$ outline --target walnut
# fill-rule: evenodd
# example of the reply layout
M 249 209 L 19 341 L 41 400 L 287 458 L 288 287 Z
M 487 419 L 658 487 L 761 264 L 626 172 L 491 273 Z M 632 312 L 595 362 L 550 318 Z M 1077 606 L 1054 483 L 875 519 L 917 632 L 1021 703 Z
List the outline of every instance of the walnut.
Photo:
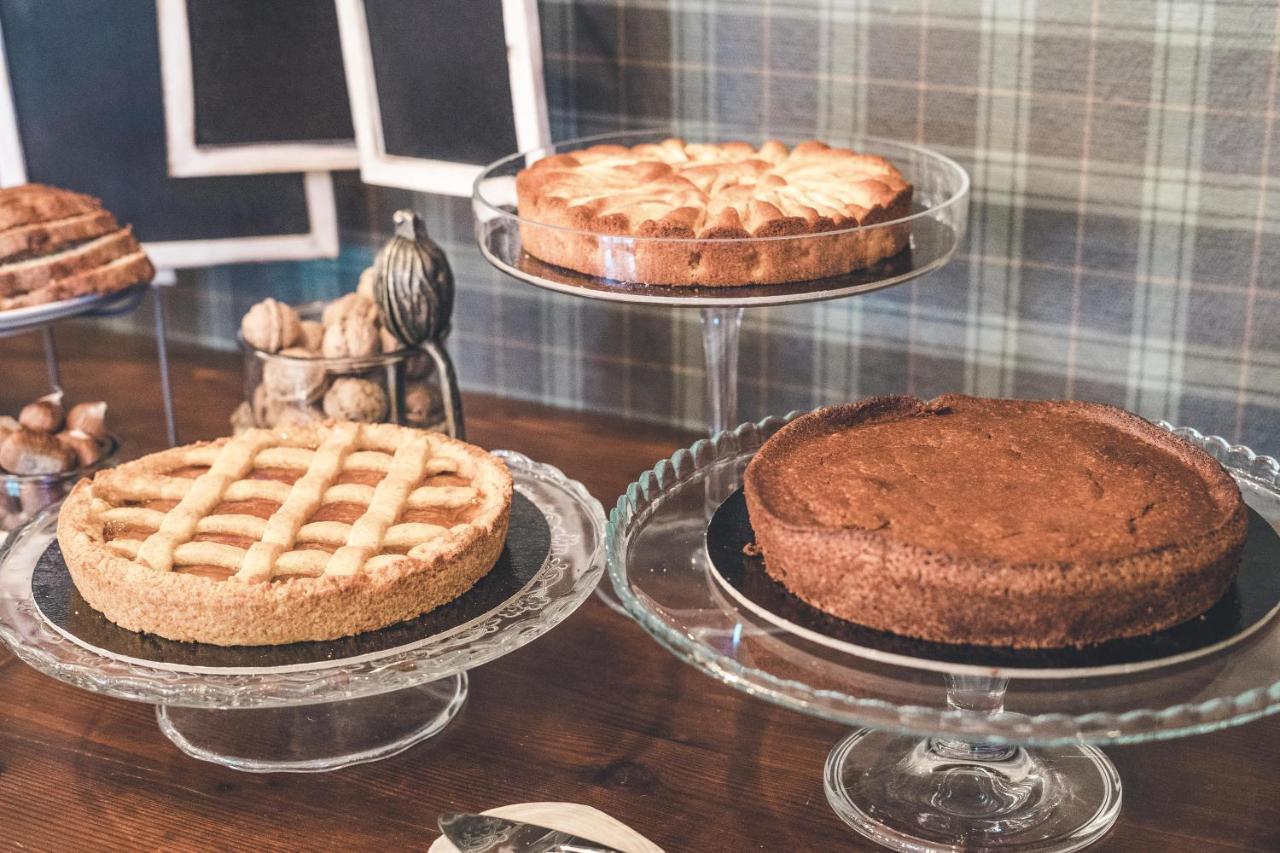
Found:
M 388 353 L 397 352 L 404 348 L 403 344 L 388 331 L 384 327 L 379 329 L 379 337 L 382 353 Z
M 18 431 L 21 427 L 17 419 L 10 416 L 0 416 L 0 443 L 12 433 Z
M 379 351 L 379 334 L 377 325 L 369 322 L 367 317 L 355 312 L 338 315 L 336 319 L 325 328 L 321 351 L 325 358 L 349 358 L 371 356 Z
M 387 407 L 387 397 L 382 387 L 378 384 L 365 379 L 348 377 L 336 379 L 324 397 L 323 408 L 326 415 L 339 420 L 373 423 L 382 421 L 386 417 Z
M 265 352 L 274 353 L 293 345 L 301 338 L 301 322 L 295 310 L 287 305 L 271 298 L 267 298 L 253 306 L 242 319 L 241 334 L 247 344 Z
M 65 411 L 62 405 L 62 391 L 56 391 L 37 400 L 25 406 L 21 411 L 18 418 L 20 425 L 29 430 L 46 433 L 55 433 L 61 430 L 65 420 Z
M 377 306 L 373 301 L 357 293 L 350 293 L 330 303 L 325 307 L 322 316 L 323 325 L 327 328 L 337 322 L 341 318 L 351 315 L 363 318 L 366 325 L 375 326 L 380 324 Z
M 99 439 L 81 430 L 75 429 L 70 429 L 59 434 L 55 437 L 76 455 L 80 466 L 87 467 L 92 465 L 101 460 L 105 452 L 105 446 Z
M 301 321 L 301 338 L 298 345 L 314 354 L 320 354 L 324 330 L 323 324 L 317 321 Z
M 325 419 L 325 413 L 316 405 L 299 406 L 295 405 L 289 405 L 281 408 L 276 421 L 276 427 L 301 426 Z
M 376 302 L 374 287 L 376 282 L 377 274 L 376 267 L 370 266 L 361 273 L 358 283 L 356 293 L 371 302 Z
M 441 400 L 431 387 L 425 384 L 417 384 L 409 387 L 404 396 L 404 416 L 407 424 L 415 426 L 422 426 L 440 419 L 442 412 Z
M 73 470 L 78 462 L 75 453 L 48 433 L 27 429 L 23 429 L 9 435 L 0 446 L 0 467 L 11 473 L 23 475 L 42 474 L 55 474 Z
M 312 353 L 297 346 L 282 351 L 274 357 L 267 358 L 263 367 L 262 384 L 270 395 L 281 401 L 313 402 L 322 396 L 326 387 L 327 375 L 324 366 L 316 361 Z
M 101 401 L 76 404 L 69 412 L 66 421 L 67 430 L 77 430 L 97 439 L 104 439 L 107 435 L 105 420 L 107 404 Z

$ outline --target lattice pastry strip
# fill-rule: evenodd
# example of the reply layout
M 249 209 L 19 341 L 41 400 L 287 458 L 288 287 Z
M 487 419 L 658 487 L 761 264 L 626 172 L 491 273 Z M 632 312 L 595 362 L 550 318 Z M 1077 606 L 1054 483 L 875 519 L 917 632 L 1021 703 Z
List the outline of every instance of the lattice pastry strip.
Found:
M 157 500 L 180 500 L 189 492 L 194 481 L 188 477 L 154 476 L 137 484 L 116 485 L 111 494 L 119 499 L 136 501 Z M 422 486 L 412 490 L 407 499 L 407 508 L 457 508 L 471 503 L 479 494 L 474 486 Z M 264 500 L 281 503 L 288 499 L 291 489 L 288 484 L 271 480 L 242 480 L 228 485 L 223 498 L 229 502 Z M 372 499 L 375 487 L 354 482 L 331 485 L 322 496 L 321 505 L 337 503 L 359 503 L 367 505 Z M 103 511 L 112 513 L 110 520 L 126 522 L 126 516 L 117 514 L 115 510 L 136 509 L 131 507 L 117 507 Z M 455 464 L 450 470 L 458 470 Z
M 174 550 L 191 539 L 200 520 L 210 514 L 216 506 L 222 502 L 229 486 L 236 481 L 241 480 L 252 470 L 257 452 L 272 442 L 269 434 L 251 432 L 231 439 L 224 445 L 208 470 L 195 479 L 177 505 L 166 514 L 158 529 L 147 538 L 139 549 L 137 559 L 155 570 L 167 572 L 173 570 Z
M 318 577 L 324 574 L 331 555 L 328 551 L 305 547 L 306 544 L 340 545 L 345 543 L 351 526 L 337 522 L 320 522 L 312 524 L 336 525 L 337 529 L 308 537 L 307 530 L 313 525 L 304 525 L 299 534 L 298 548 L 279 553 L 273 568 L 272 577 L 301 576 Z M 177 565 L 206 565 L 237 572 L 243 564 L 247 550 L 236 546 L 217 542 L 195 541 L 176 546 L 173 562 Z M 384 548 L 411 548 L 451 533 L 449 528 L 425 523 L 409 522 L 390 526 L 382 543 Z M 140 540 L 120 538 L 109 541 L 108 547 L 121 556 L 136 560 Z M 404 557 L 399 552 L 370 556 L 363 564 L 364 571 L 374 571 Z M 267 520 L 253 518 L 265 526 Z
M 405 506 L 410 493 L 419 480 L 431 452 L 430 439 L 426 433 L 410 435 L 396 450 L 387 473 L 374 489 L 374 493 L 367 509 L 352 525 L 345 545 L 337 549 L 330 558 L 325 568 L 325 574 L 349 575 L 360 571 L 368 559 L 382 549 L 384 537 Z
M 380 428 L 341 423 L 328 431 L 317 449 L 233 440 L 221 446 L 187 448 L 178 467 L 207 465 L 209 470 L 195 478 L 152 472 L 142 475 L 103 477 L 93 504 L 94 515 L 104 524 L 152 531 L 143 541 L 118 535 L 106 544 L 114 552 L 152 567 L 204 565 L 226 569 L 236 581 L 263 582 L 277 576 L 319 576 L 331 570 L 342 575 L 382 567 L 403 558 L 403 553 L 379 553 L 388 548 L 420 554 L 442 537 L 461 533 L 471 525 L 464 523 L 451 527 L 419 522 L 395 523 L 405 509 L 459 509 L 482 499 L 478 486 L 417 486 L 423 477 L 450 472 L 474 480 L 476 472 L 470 457 L 433 454 L 433 448 L 449 453 L 448 445 L 437 448 L 425 433 L 406 440 L 376 432 Z M 321 506 L 336 503 L 363 504 L 367 510 L 352 524 L 339 521 L 309 521 Z M 221 502 L 265 500 L 279 505 L 268 519 L 242 513 L 212 514 Z M 304 470 L 292 484 L 269 479 L 241 479 L 256 469 Z M 386 472 L 377 486 L 335 482 L 343 471 Z M 141 506 L 115 506 L 108 498 L 127 501 L 177 500 L 179 504 L 168 512 Z M 256 541 L 247 548 L 221 542 L 191 541 L 196 534 L 218 534 Z M 337 548 L 333 553 L 309 544 Z M 156 563 L 143 558 L 151 550 Z M 189 524 L 190 516 L 205 512 Z
M 318 449 L 310 455 L 305 474 L 294 482 L 288 495 L 267 521 L 259 540 L 249 548 L 235 575 L 236 579 L 247 582 L 263 582 L 271 579 L 279 556 L 292 547 L 300 529 L 321 505 L 325 491 L 332 486 L 342 470 L 344 460 L 353 450 L 360 435 L 360 428 L 358 424 L 340 423 L 335 426 Z

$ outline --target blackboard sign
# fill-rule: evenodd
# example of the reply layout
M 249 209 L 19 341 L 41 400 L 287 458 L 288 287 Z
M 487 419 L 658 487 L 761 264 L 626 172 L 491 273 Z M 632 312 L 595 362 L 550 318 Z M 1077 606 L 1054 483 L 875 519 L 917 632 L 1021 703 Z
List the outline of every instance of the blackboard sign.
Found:
M 548 134 L 536 1 L 530 0 L 337 0 L 342 46 L 362 175 L 365 182 L 466 196 L 481 166 L 515 151 L 546 145 Z
M 337 255 L 337 236 L 332 187 L 327 174 L 272 174 L 237 177 L 173 178 L 168 175 L 155 2 L 151 0 L 6 0 L 0 4 L 0 41 L 9 85 L 0 87 L 0 183 L 44 182 L 99 196 L 121 222 L 132 223 L 157 267 L 172 268 L 227 262 Z
M 175 176 L 287 172 L 357 168 L 358 160 L 342 62 L 336 11 L 332 3 L 315 0 L 157 0 L 157 10 L 170 171 Z

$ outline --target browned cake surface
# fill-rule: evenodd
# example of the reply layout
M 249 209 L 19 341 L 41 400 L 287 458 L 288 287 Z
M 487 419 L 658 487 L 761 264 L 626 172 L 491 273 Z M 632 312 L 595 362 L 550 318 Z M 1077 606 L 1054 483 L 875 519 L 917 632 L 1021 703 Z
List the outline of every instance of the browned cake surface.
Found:
M 910 223 L 874 227 L 909 215 L 913 187 L 885 158 L 809 141 L 790 148 L 775 140 L 756 147 L 745 143 L 691 144 L 678 138 L 632 146 L 598 145 L 541 159 L 516 176 L 523 249 L 552 264 L 600 277 L 674 286 L 730 286 L 800 281 L 849 273 L 896 254 L 908 244 Z M 798 238 L 750 243 L 747 238 Z
M 951 395 L 928 403 L 905 397 L 875 399 L 802 417 L 769 440 L 748 469 L 746 488 L 752 519 L 770 573 L 815 606 L 865 625 L 941 641 L 1043 646 L 1089 643 L 1168 627 L 1207 609 L 1221 595 L 1234 572 L 1244 532 L 1244 508 L 1237 486 L 1212 458 L 1144 420 L 1112 407 L 1086 403 L 980 399 Z

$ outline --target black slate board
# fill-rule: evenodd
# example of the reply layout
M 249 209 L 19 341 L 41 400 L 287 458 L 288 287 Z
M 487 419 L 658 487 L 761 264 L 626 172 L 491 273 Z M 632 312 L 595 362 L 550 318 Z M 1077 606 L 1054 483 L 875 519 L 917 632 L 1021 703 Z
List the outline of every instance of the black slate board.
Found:
M 335 4 L 305 0 L 186 0 L 191 57 L 196 145 L 220 145 L 353 140 L 354 135 L 343 66 Z
M 390 155 L 481 165 L 504 157 L 517 149 L 502 0 L 364 0 L 373 70 L 380 111 L 385 152 Z
M 168 169 L 155 0 L 6 0 L 0 4 L 0 23 L 28 181 L 48 183 L 100 197 L 121 223 L 131 223 L 141 241 L 171 241 L 304 234 L 311 230 L 302 174 L 288 174 L 170 179 Z
M 712 566 L 723 581 L 756 606 L 792 624 L 838 641 L 885 653 L 944 663 L 1013 668 L 1091 668 L 1153 661 L 1202 649 L 1223 642 L 1266 619 L 1280 602 L 1280 534 L 1254 510 L 1248 509 L 1248 533 L 1236 580 L 1219 601 L 1203 615 L 1169 629 L 1145 636 L 1118 640 L 1083 648 L 1021 649 L 929 642 L 873 629 L 828 615 L 798 598 L 766 573 L 762 557 L 745 555 L 742 548 L 755 541 L 743 493 L 739 487 L 717 510 L 707 528 L 706 544 Z
M 56 539 L 38 561 L 32 577 L 33 597 L 44 618 L 85 644 L 110 653 L 169 665 L 241 668 L 259 668 L 330 662 L 396 648 L 463 625 L 503 605 L 533 579 L 550 555 L 550 528 L 542 512 L 522 494 L 513 494 L 507 542 L 494 568 L 458 599 L 418 618 L 379 630 L 331 641 L 298 643 L 286 645 L 226 647 L 169 640 L 120 628 L 86 603 L 72 582 Z

